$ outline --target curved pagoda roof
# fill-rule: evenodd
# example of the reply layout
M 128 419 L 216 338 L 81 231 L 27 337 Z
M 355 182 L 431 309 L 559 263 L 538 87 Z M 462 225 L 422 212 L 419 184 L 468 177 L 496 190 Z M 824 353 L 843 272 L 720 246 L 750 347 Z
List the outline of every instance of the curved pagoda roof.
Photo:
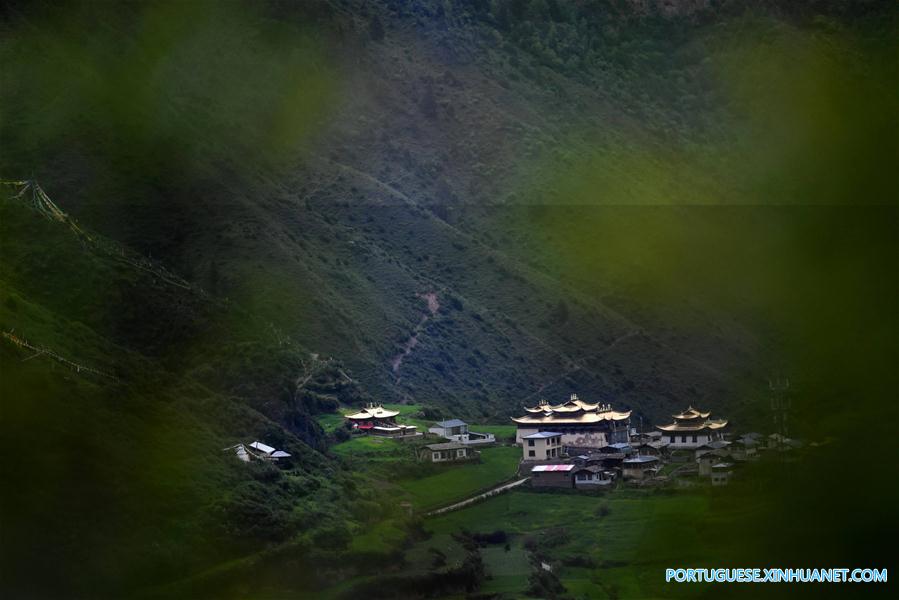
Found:
M 706 419 L 710 416 L 711 412 L 704 412 L 689 406 L 686 411 L 681 413 L 672 415 L 676 420 L 683 420 Z
M 657 425 L 656 428 L 664 432 L 696 432 L 704 430 L 717 430 L 726 426 L 728 422 L 726 419 L 710 419 L 711 411 L 704 412 L 690 406 L 684 412 L 672 415 L 676 421 L 667 425 Z
M 522 417 L 512 418 L 513 422 L 520 424 L 589 424 L 607 421 L 621 421 L 630 417 L 631 411 L 622 412 L 613 410 L 610 404 L 589 403 L 579 399 L 576 394 L 572 394 L 569 400 L 561 404 L 553 405 L 543 400 L 535 407 L 524 407 L 528 414 Z
M 357 420 L 362 420 L 381 419 L 394 417 L 398 415 L 400 411 L 394 411 L 386 409 L 381 405 L 370 404 L 359 412 L 351 415 L 346 415 L 346 419 Z

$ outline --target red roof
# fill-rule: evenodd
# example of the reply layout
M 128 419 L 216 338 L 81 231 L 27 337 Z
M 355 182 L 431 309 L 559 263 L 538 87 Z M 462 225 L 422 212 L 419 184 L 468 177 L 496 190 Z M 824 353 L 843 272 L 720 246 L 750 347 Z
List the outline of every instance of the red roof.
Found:
M 538 472 L 559 471 L 563 472 L 570 471 L 574 469 L 575 465 L 569 464 L 553 464 L 551 465 L 540 465 L 533 467 L 532 472 Z

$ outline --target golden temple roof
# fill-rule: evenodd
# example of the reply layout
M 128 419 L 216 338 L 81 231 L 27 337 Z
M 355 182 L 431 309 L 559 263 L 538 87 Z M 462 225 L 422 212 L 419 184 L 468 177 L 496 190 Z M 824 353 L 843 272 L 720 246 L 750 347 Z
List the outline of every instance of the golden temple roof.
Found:
M 704 419 L 708 418 L 712 412 L 703 412 L 694 408 L 690 405 L 687 410 L 679 414 L 671 415 L 677 420 L 689 420 L 701 418 Z
M 400 411 L 394 411 L 385 409 L 380 405 L 369 404 L 367 407 L 363 408 L 360 412 L 346 416 L 346 419 L 357 420 L 380 419 L 394 417 L 398 415 Z
M 704 429 L 713 430 L 721 429 L 727 425 L 728 421 L 723 419 L 717 420 L 707 419 L 695 424 L 674 423 L 667 425 L 658 425 L 657 428 L 662 431 L 669 432 L 694 432 L 704 430 Z
M 667 425 L 656 425 L 657 429 L 666 432 L 696 432 L 704 430 L 715 430 L 720 429 L 726 426 L 728 422 L 726 419 L 709 419 L 710 411 L 704 412 L 689 406 L 686 410 L 678 414 L 673 414 L 674 422 Z
M 512 418 L 513 422 L 520 424 L 588 424 L 606 421 L 620 421 L 630 417 L 631 411 L 624 412 L 612 410 L 611 404 L 591 404 L 578 399 L 577 394 L 572 394 L 569 400 L 563 403 L 555 405 L 551 405 L 543 399 L 537 406 L 524 409 L 530 414 L 517 418 Z

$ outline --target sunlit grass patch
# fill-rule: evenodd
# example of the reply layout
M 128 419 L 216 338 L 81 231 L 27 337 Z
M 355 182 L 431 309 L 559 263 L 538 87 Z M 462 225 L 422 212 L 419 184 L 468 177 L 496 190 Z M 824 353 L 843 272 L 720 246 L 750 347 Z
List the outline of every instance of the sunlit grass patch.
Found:
M 481 449 L 481 459 L 479 463 L 463 463 L 443 467 L 435 474 L 421 478 L 402 481 L 398 485 L 407 492 L 416 508 L 421 509 L 432 508 L 459 500 L 513 477 L 520 458 L 520 450 L 516 447 L 494 447 Z

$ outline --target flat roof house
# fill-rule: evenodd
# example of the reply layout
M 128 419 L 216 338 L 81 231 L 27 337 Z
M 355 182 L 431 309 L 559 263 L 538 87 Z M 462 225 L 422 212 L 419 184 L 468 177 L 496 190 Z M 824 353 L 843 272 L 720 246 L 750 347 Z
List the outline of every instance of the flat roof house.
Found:
M 429 428 L 429 432 L 439 436 L 448 438 L 452 436 L 462 435 L 468 433 L 468 424 L 458 418 L 449 420 L 438 422 L 433 425 Z
M 576 489 L 602 489 L 611 486 L 612 482 L 612 478 L 599 466 L 588 466 L 577 468 L 573 472 L 573 482 Z
M 576 467 L 572 464 L 550 464 L 548 465 L 538 465 L 532 468 L 531 473 L 531 484 L 536 487 L 573 488 L 573 482 L 572 473 Z
M 282 450 L 278 450 L 270 446 L 259 441 L 253 442 L 243 449 L 248 455 L 245 461 L 238 450 L 238 456 L 245 462 L 249 462 L 249 458 L 252 457 L 274 462 L 284 459 L 291 458 L 290 454 Z
M 620 443 L 609 444 L 598 449 L 598 451 L 603 454 L 629 454 L 633 453 L 633 449 L 631 445 L 627 443 L 620 442 Z
M 463 461 L 474 459 L 478 456 L 477 451 L 470 447 L 458 442 L 447 442 L 443 443 L 425 445 L 419 452 L 419 459 L 423 461 L 428 461 L 436 463 Z
M 703 455 L 717 450 L 726 450 L 731 444 L 731 442 L 723 440 L 714 440 L 695 448 L 695 457 L 698 458 Z
M 471 431 L 467 423 L 459 419 L 452 419 L 435 423 L 428 429 L 429 433 L 454 441 L 466 444 L 491 444 L 495 442 L 495 435 L 488 433 L 482 433 Z
M 660 463 L 659 458 L 654 456 L 638 455 L 622 460 L 622 476 L 626 479 L 643 479 L 654 475 Z
M 554 432 L 539 432 L 522 437 L 523 461 L 545 461 L 554 459 L 560 457 L 562 452 L 562 434 Z
M 732 474 L 732 464 L 730 463 L 722 462 L 711 466 L 711 484 L 714 486 L 725 486 L 728 484 Z

